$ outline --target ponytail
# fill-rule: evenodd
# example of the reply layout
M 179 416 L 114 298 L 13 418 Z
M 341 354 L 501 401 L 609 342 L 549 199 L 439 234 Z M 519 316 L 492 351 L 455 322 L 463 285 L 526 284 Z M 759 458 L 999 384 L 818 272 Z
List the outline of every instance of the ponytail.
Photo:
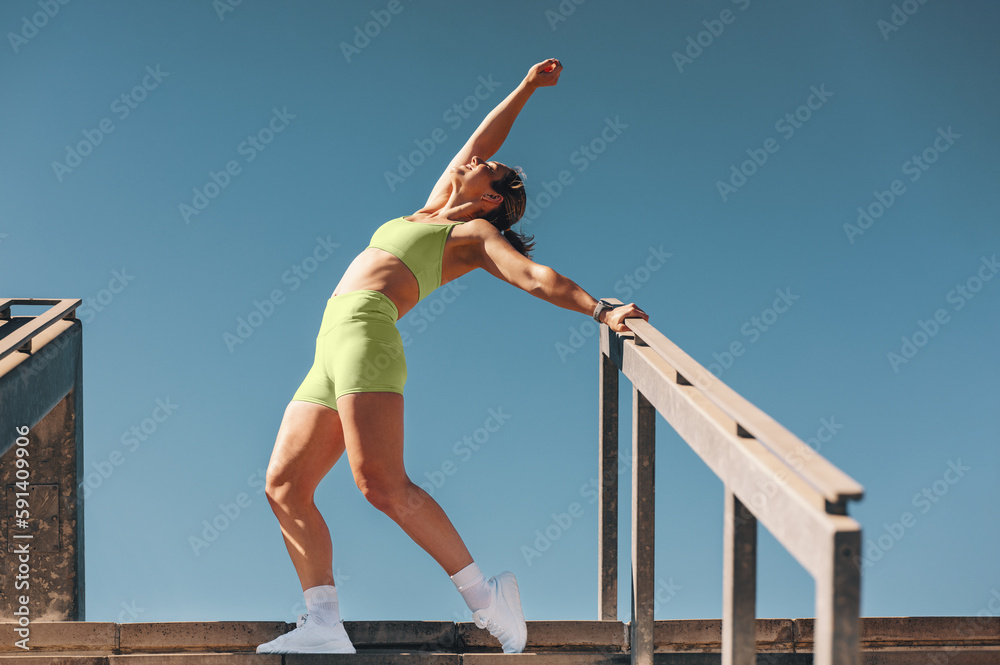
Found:
M 509 228 L 523 216 L 526 205 L 526 195 L 523 182 L 518 172 L 511 169 L 505 177 L 492 183 L 493 190 L 502 196 L 504 200 L 502 205 L 483 216 L 501 232 L 506 240 L 520 253 L 529 259 L 534 247 L 533 237 L 515 231 Z
M 502 232 L 506 240 L 520 253 L 529 259 L 535 246 L 532 236 L 525 235 L 508 228 Z

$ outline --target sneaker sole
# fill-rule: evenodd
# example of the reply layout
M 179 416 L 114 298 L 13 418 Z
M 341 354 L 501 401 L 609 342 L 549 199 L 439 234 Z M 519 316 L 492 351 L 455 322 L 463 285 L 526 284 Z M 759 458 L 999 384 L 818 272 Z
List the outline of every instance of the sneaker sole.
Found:
M 322 645 L 318 645 L 313 647 L 304 647 L 300 648 L 295 651 L 258 651 L 255 653 L 268 654 L 285 654 L 308 653 L 320 653 L 343 654 L 356 654 L 356 649 L 352 647 L 348 650 L 344 650 L 342 646 L 340 649 L 335 649 L 335 645 L 331 643 L 327 643 Z
M 503 577 L 509 576 L 512 583 L 512 594 L 513 598 L 516 603 L 516 607 L 520 616 L 520 622 L 524 622 L 523 608 L 522 608 L 520 599 L 519 590 L 515 576 L 509 572 L 505 572 L 500 575 Z M 519 641 L 523 642 L 519 651 L 509 652 L 507 653 L 522 653 L 526 645 L 526 623 Z

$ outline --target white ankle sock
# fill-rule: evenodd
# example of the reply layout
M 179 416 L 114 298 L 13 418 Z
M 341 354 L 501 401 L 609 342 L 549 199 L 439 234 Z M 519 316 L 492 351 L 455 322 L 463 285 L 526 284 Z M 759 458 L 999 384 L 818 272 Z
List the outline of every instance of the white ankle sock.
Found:
M 322 585 L 309 588 L 303 592 L 308 613 L 328 626 L 333 626 L 341 620 L 336 586 L 331 585 Z
M 491 599 L 490 595 L 491 591 L 485 577 L 475 561 L 450 577 L 467 604 L 470 610 L 474 612 L 488 607 Z

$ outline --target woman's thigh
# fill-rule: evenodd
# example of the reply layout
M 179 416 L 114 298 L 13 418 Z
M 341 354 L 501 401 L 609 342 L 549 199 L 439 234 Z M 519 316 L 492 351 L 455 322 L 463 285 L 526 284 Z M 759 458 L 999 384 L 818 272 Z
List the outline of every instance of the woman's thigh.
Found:
M 308 490 L 310 494 L 339 459 L 345 450 L 344 432 L 338 412 L 326 406 L 309 402 L 293 400 L 287 405 L 278 433 L 267 471 L 268 483 L 273 487 L 277 485 L 294 484 L 294 489 Z
M 337 400 L 344 436 L 344 442 L 349 462 L 356 482 L 364 489 L 364 485 L 377 483 L 384 489 L 386 485 L 404 484 L 407 480 L 403 463 L 403 395 L 395 392 L 355 392 L 342 395 Z

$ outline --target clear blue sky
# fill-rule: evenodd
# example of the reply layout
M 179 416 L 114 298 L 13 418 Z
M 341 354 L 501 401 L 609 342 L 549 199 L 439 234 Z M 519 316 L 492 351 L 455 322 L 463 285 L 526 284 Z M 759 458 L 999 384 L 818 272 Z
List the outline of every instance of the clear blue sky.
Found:
M 998 552 L 1000 282 L 990 264 L 1000 251 L 996 72 L 1000 5 L 986 1 L 901 3 L 917 13 L 894 15 L 893 2 L 561 2 L 503 2 L 411 2 L 304 2 L 246 1 L 223 13 L 220 2 L 69 2 L 49 19 L 38 0 L 7 0 L 0 5 L 0 196 L 0 296 L 88 299 L 79 311 L 85 327 L 86 609 L 89 620 L 294 620 L 302 595 L 261 483 L 283 410 L 310 365 L 322 309 L 345 268 L 382 221 L 418 209 L 446 163 L 486 113 L 541 59 L 558 56 L 566 66 L 561 81 L 530 100 L 497 159 L 526 170 L 539 261 L 571 277 L 592 294 L 637 301 L 658 328 L 706 366 L 737 342 L 743 352 L 720 370 L 722 379 L 806 440 L 831 421 L 837 428 L 820 452 L 866 487 L 866 498 L 850 507 L 875 551 L 863 574 L 862 615 L 976 615 L 999 587 Z M 424 483 L 450 461 L 456 471 L 434 492 L 486 573 L 516 572 L 528 619 L 596 619 L 597 520 L 585 486 L 597 473 L 597 345 L 593 337 L 567 354 L 588 318 L 547 304 L 485 274 L 471 274 L 428 298 L 398 324 L 407 335 L 406 460 L 411 477 Z M 316 500 L 332 528 L 343 612 L 347 619 L 465 619 L 469 614 L 444 572 L 356 490 L 344 459 L 320 486 Z M 659 418 L 656 573 L 663 585 L 657 619 L 721 616 L 722 485 Z M 814 616 L 813 586 L 809 575 L 761 529 L 758 617 Z M 576 502 L 578 515 L 542 555 L 528 561 L 522 550 Z M 621 618 L 628 618 L 627 473 L 622 484 Z M 208 521 L 225 526 L 207 547 L 193 547 Z M 495 433 L 480 431 L 493 411 L 507 418 Z

